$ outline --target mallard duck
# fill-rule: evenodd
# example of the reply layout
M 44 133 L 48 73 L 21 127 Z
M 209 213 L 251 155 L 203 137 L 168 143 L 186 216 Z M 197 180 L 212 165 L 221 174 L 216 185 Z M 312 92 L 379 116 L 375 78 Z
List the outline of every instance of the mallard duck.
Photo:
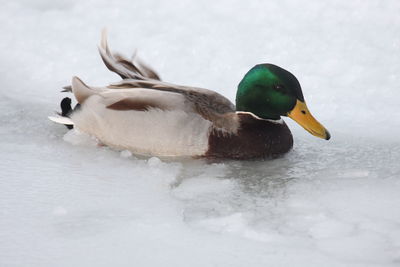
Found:
M 236 106 L 223 96 L 216 92 L 201 88 L 177 85 L 161 81 L 157 73 L 135 57 L 131 60 L 110 51 L 104 32 L 99 49 L 101 57 L 108 69 L 118 74 L 123 80 L 104 87 L 92 87 L 87 85 L 77 77 L 72 77 L 72 86 L 66 87 L 65 91 L 72 91 L 78 103 L 72 111 L 70 98 L 66 98 L 61 102 L 62 112 L 59 117 L 50 117 L 54 121 L 72 127 L 95 137 L 103 144 L 113 148 L 130 151 L 136 154 L 166 157 L 170 156 L 177 157 L 181 156 L 238 159 L 245 159 L 275 157 L 287 152 L 293 147 L 293 137 L 288 127 L 281 117 L 286 116 L 294 120 L 314 136 L 329 140 L 330 136 L 329 132 L 312 116 L 306 105 L 300 85 L 295 76 L 285 69 L 272 64 L 258 64 L 248 71 L 238 86 L 236 97 Z

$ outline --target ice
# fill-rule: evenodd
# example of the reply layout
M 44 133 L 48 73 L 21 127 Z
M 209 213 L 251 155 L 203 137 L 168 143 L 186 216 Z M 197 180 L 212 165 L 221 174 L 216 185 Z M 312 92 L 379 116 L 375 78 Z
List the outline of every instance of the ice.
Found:
M 399 266 L 400 259 L 400 111 L 398 107 L 400 76 L 400 1 L 316 1 L 158 1 L 152 0 L 134 1 L 20 0 L 4 2 L 0 10 L 0 82 L 0 266 L 380 266 Z M 300 81 L 310 110 L 331 132 L 333 138 L 327 142 L 311 136 L 299 126 L 286 119 L 295 137 L 295 148 L 284 157 L 269 161 L 230 161 L 210 162 L 203 160 L 148 158 L 110 149 L 88 136 L 53 123 L 46 118 L 58 108 L 59 101 L 66 95 L 59 92 L 75 74 L 91 85 L 105 85 L 119 78 L 106 70 L 96 50 L 102 27 L 108 27 L 110 47 L 128 56 L 137 47 L 139 56 L 156 69 L 166 81 L 214 89 L 234 101 L 237 83 L 252 65 L 264 62 L 276 63 L 294 73 Z
M 63 140 L 73 145 L 77 145 L 82 146 L 86 145 L 87 146 L 94 146 L 99 145 L 99 144 L 98 140 L 94 137 L 87 134 L 78 130 L 79 129 L 74 129 L 70 131 L 69 131 L 63 136 Z
M 133 156 L 131 155 L 133 155 L 131 151 L 127 150 L 123 150 L 122 152 L 121 150 L 120 156 L 124 158 L 128 158 Z
M 56 207 L 53 211 L 53 214 L 56 216 L 63 216 L 67 215 L 68 211 L 64 208 L 59 206 L 60 207 Z

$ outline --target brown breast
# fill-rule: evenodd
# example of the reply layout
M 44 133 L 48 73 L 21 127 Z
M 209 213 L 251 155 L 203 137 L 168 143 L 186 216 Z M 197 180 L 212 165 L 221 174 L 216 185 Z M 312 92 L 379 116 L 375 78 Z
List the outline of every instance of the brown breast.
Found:
M 237 134 L 224 134 L 220 131 L 215 129 L 211 133 L 209 137 L 209 148 L 204 157 L 215 158 L 244 159 L 264 158 L 276 157 L 289 151 L 293 145 L 293 138 L 291 132 L 285 123 L 276 123 L 266 120 L 255 119 L 252 115 L 243 113 L 238 115 L 240 119 L 240 127 Z

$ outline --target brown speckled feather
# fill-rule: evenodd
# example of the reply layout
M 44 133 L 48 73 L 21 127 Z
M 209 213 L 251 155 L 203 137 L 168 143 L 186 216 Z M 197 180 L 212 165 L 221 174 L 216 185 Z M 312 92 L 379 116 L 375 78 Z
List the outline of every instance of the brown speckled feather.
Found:
M 145 88 L 176 93 L 183 95 L 194 108 L 194 111 L 201 115 L 204 118 L 212 122 L 215 128 L 223 129 L 225 132 L 232 133 L 236 132 L 238 127 L 238 121 L 235 112 L 235 106 L 225 97 L 213 91 L 201 88 L 176 85 L 159 81 L 147 81 L 131 79 L 125 79 L 118 83 L 111 84 L 108 88 L 113 89 L 126 89 Z
M 107 68 L 111 71 L 116 73 L 123 79 L 129 79 L 129 78 L 141 80 L 151 79 L 154 80 L 160 80 L 159 75 L 155 71 L 145 64 L 138 59 L 134 53 L 132 60 L 128 60 L 123 56 L 117 53 L 111 53 L 111 52 L 108 46 L 106 33 L 104 29 L 102 35 L 101 43 L 99 47 L 99 52 L 102 59 Z
M 130 98 L 126 98 L 111 104 L 107 106 L 108 109 L 117 110 L 121 110 L 119 111 L 126 110 L 148 111 L 150 108 L 154 108 L 162 110 L 167 110 L 168 108 L 159 104 L 154 101 L 145 100 L 141 99 Z

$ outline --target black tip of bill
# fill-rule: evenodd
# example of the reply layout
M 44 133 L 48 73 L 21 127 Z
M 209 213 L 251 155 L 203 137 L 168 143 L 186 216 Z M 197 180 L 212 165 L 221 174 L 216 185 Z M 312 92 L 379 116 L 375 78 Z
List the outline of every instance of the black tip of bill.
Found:
M 331 137 L 330 133 L 326 130 L 325 131 L 325 140 L 329 140 Z

